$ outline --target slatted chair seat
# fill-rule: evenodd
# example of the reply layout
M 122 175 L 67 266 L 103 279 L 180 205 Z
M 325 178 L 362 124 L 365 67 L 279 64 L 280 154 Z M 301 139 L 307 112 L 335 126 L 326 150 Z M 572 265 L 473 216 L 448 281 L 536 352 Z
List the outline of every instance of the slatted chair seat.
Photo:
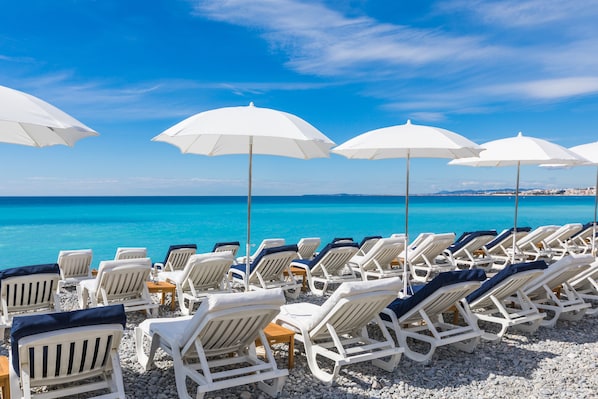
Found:
M 165 259 L 162 263 L 155 263 L 154 267 L 163 271 L 169 271 L 182 270 L 184 267 L 189 257 L 197 252 L 197 244 L 178 244 L 176 245 L 171 245 L 168 250 Z
M 364 255 L 357 254 L 349 261 L 349 265 L 355 272 L 359 274 L 364 281 L 368 280 L 370 277 L 375 278 L 400 277 L 403 275 L 403 267 L 398 267 L 392 263 L 399 257 L 405 246 L 405 240 L 404 235 L 396 237 L 378 239 L 372 248 Z
M 92 249 L 84 249 L 82 250 L 63 250 L 59 252 L 57 263 L 60 269 L 60 275 L 59 288 L 76 285 L 82 280 L 91 278 L 91 266 L 93 255 Z
M 317 249 L 321 243 L 321 239 L 316 237 L 311 237 L 309 238 L 301 238 L 297 244 L 298 248 L 298 253 L 299 259 L 307 260 L 311 260 L 315 255 Z
M 121 260 L 132 259 L 147 258 L 147 248 L 143 247 L 118 247 L 115 254 L 114 260 Z

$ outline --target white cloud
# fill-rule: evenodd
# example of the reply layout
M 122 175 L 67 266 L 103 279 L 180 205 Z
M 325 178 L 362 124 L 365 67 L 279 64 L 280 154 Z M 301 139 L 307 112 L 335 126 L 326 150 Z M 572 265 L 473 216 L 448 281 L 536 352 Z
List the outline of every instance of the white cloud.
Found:
M 598 93 L 598 76 L 596 77 L 579 77 L 563 78 L 540 80 L 521 82 L 491 87 L 488 88 L 488 92 L 503 95 L 520 95 L 529 98 L 545 100 L 559 99 Z

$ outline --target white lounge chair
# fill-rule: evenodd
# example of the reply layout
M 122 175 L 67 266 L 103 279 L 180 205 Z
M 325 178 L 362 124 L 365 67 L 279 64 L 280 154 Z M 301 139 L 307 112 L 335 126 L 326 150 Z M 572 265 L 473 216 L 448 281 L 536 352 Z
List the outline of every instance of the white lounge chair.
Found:
M 466 299 L 475 318 L 502 327 L 496 334 L 485 331 L 481 338 L 494 341 L 500 340 L 510 326 L 515 326 L 522 331 L 535 332 L 546 314 L 540 312 L 523 291 L 523 287 L 542 274 L 547 265 L 545 261 L 540 260 L 532 262 L 512 264 L 507 266 L 493 277 L 487 280 L 475 291 L 468 295 Z M 516 306 L 510 297 L 517 296 L 519 306 Z
M 301 238 L 297 244 L 298 248 L 298 253 L 299 259 L 309 260 L 313 258 L 317 249 L 321 243 L 321 239 L 316 237 L 310 238 Z
M 90 301 L 92 307 L 105 306 L 116 303 L 124 304 L 126 312 L 132 311 L 145 310 L 149 316 L 156 316 L 158 305 L 152 302 L 146 283 L 151 271 L 151 260 L 146 258 L 113 261 L 102 261 L 99 266 L 98 273 L 94 279 L 84 280 L 77 286 L 80 309 L 86 309 Z
M 316 257 L 310 260 L 304 259 L 296 259 L 292 261 L 291 266 L 300 268 L 306 271 L 306 276 L 310 289 L 315 295 L 322 296 L 325 294 L 329 284 L 338 284 L 348 281 L 358 281 L 359 279 L 351 269 L 347 266 L 348 262 L 358 251 L 358 245 L 352 242 L 348 243 L 341 242 L 339 243 L 329 243 L 320 251 Z
M 404 271 L 403 267 L 398 267 L 392 264 L 404 249 L 405 245 L 405 238 L 404 236 L 395 238 L 382 238 L 377 240 L 372 248 L 364 255 L 356 255 L 349 261 L 349 265 L 355 272 L 359 274 L 364 281 L 367 281 L 370 277 L 375 278 L 402 277 Z
M 549 254 L 551 259 L 557 260 L 570 253 L 575 253 L 575 247 L 569 247 L 568 243 L 572 236 L 581 231 L 583 226 L 579 223 L 570 223 L 562 226 L 550 235 L 542 240 L 542 248 Z
M 240 263 L 232 266 L 229 270 L 229 278 L 235 283 L 243 286 L 245 291 L 254 290 L 260 290 L 276 288 L 282 288 L 287 296 L 295 298 L 299 295 L 301 284 L 294 277 L 290 269 L 290 265 L 293 260 L 297 258 L 297 245 L 285 245 L 283 246 L 266 248 L 259 253 L 250 265 L 249 272 L 245 263 Z
M 169 271 L 182 270 L 184 267 L 189 257 L 197 252 L 197 244 L 179 244 L 177 245 L 171 245 L 168 250 L 165 258 L 164 262 L 160 263 L 155 263 L 154 267 L 163 271 Z
M 60 278 L 60 272 L 58 264 L 43 264 L 5 269 L 0 271 L 0 300 L 1 304 L 0 333 L 0 341 L 4 336 L 4 329 L 11 326 L 13 317 L 17 315 L 48 313 L 60 311 L 60 303 L 57 289 Z
M 118 247 L 114 259 L 115 260 L 136 259 L 143 258 L 147 258 L 147 248 L 141 247 Z
M 63 250 L 59 252 L 57 263 L 60 269 L 60 275 L 59 288 L 76 285 L 82 280 L 91 278 L 91 266 L 93 253 L 91 249 L 84 249 L 82 250 Z
M 482 334 L 475 319 L 471 315 L 466 302 L 462 301 L 469 294 L 480 287 L 481 281 L 486 279 L 485 271 L 479 269 L 451 271 L 441 273 L 410 296 L 403 298 L 397 298 L 382 311 L 381 315 L 383 322 L 395 335 L 399 344 L 405 351 L 405 355 L 416 362 L 428 363 L 434 354 L 437 347 L 450 344 L 463 351 L 472 352 L 477 345 Z M 462 317 L 463 324 L 452 324 L 453 315 L 442 315 L 449 312 L 457 311 Z M 415 341 L 417 345 L 410 345 L 411 341 Z
M 421 233 L 410 246 L 408 252 L 408 261 L 411 277 L 414 281 L 425 282 L 429 281 L 433 276 L 441 272 L 455 270 L 455 265 L 444 255 L 444 251 L 455 241 L 455 233 L 449 233 L 437 234 L 429 233 Z M 405 250 L 399 257 L 405 259 Z
M 309 303 L 298 303 L 282 306 L 281 312 L 276 319 L 276 323 L 294 331 L 296 340 L 303 343 L 309 368 L 316 378 L 330 384 L 338 377 L 341 367 L 359 362 L 370 361 L 375 365 L 387 371 L 393 371 L 400 359 L 403 349 L 394 345 L 392 338 L 378 315 L 381 310 L 396 297 L 402 286 L 400 279 L 395 278 L 370 281 L 345 282 L 320 306 Z M 371 322 L 378 328 L 382 336 L 380 341 L 368 336 L 366 326 Z M 320 366 L 319 357 L 327 358 L 335 363 L 330 373 Z
M 226 251 L 192 255 L 188 260 L 183 270 L 179 270 L 172 272 L 162 272 L 158 274 L 158 278 L 176 285 L 177 298 L 181 311 L 183 315 L 188 315 L 192 313 L 195 304 L 205 299 L 207 295 L 219 292 L 233 292 L 228 277 L 228 272 L 231 266 L 234 262 L 234 258 L 231 252 Z
M 592 221 L 583 225 L 582 229 L 577 233 L 573 235 L 567 243 L 569 248 L 575 253 L 591 253 L 592 249 L 598 248 L 598 238 L 594 236 L 594 222 Z M 596 230 L 598 231 L 598 226 Z
M 500 233 L 491 241 L 486 244 L 483 248 L 485 255 L 491 257 L 493 260 L 493 268 L 503 268 L 509 264 L 522 262 L 526 259 L 522 251 L 517 247 L 516 242 L 531 232 L 531 227 L 517 227 L 515 232 L 515 228 L 505 229 Z M 513 248 L 513 234 L 515 237 L 515 248 Z
M 534 302 L 535 306 L 546 313 L 546 317 L 542 320 L 541 326 L 554 327 L 558 319 L 571 320 L 577 320 L 581 319 L 591 304 L 585 302 L 569 281 L 574 279 L 590 268 L 590 264 L 594 262 L 595 258 L 588 254 L 582 254 L 578 255 L 572 254 L 564 257 L 549 266 L 542 274 L 524 287 L 524 293 Z M 559 293 L 555 293 L 557 289 Z
M 569 283 L 584 300 L 591 304 L 592 307 L 586 311 L 586 314 L 591 315 L 597 314 L 598 310 L 598 261 L 593 262 L 588 270 L 574 277 Z
M 559 229 L 560 226 L 554 225 L 546 225 L 538 227 L 526 235 L 516 242 L 518 248 L 528 260 L 540 260 L 538 259 L 550 260 L 551 254 L 550 250 L 545 250 L 543 247 L 542 241 Z
M 488 271 L 492 266 L 495 260 L 483 251 L 483 247 L 494 239 L 497 235 L 496 230 L 480 230 L 482 231 L 466 232 L 445 250 L 445 255 L 449 258 L 451 262 L 459 268 L 482 268 Z
M 238 241 L 230 241 L 228 242 L 219 242 L 215 244 L 212 250 L 212 252 L 230 252 L 234 258 L 235 257 L 236 257 L 238 252 L 240 248 L 240 242 Z
M 125 392 L 118 350 L 126 322 L 125 312 L 121 304 L 100 309 L 92 309 L 43 315 L 15 318 L 11 332 L 11 351 L 9 356 L 10 370 L 9 368 L 11 398 L 55 398 L 72 397 L 77 398 L 86 393 L 85 398 L 125 399 Z
M 376 235 L 372 236 L 365 236 L 359 244 L 359 248 L 358 255 L 363 256 L 365 255 L 371 250 L 378 240 L 382 238 L 383 237 L 379 235 Z
M 252 263 L 256 256 L 260 254 L 264 249 L 269 248 L 283 246 L 286 244 L 285 240 L 281 238 L 272 238 L 270 239 L 264 239 L 257 248 L 251 256 L 250 254 L 250 263 Z M 242 256 L 237 258 L 237 264 L 246 264 L 246 256 Z
M 191 399 L 193 397 L 200 399 L 208 392 L 257 382 L 259 388 L 271 396 L 276 396 L 282 389 L 288 370 L 278 369 L 270 347 L 264 344 L 265 360 L 261 360 L 256 356 L 255 341 L 267 342 L 263 330 L 279 312 L 284 299 L 280 289 L 264 291 L 211 295 L 207 300 L 203 301 L 194 315 L 174 318 L 146 319 L 135 330 L 137 356 L 140 364 L 147 370 L 152 366 L 156 350 L 160 348 L 172 357 L 176 384 L 179 398 Z M 198 385 L 196 395 L 192 396 L 187 389 L 188 379 Z M 149 340 L 149 354 L 146 353 L 146 344 Z

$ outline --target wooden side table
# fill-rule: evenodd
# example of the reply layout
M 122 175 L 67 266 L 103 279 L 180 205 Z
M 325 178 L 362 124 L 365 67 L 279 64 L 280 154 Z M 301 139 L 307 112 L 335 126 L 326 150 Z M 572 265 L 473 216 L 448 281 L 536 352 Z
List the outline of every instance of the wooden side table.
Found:
M 9 371 L 8 357 L 4 356 L 0 356 L 0 386 L 2 395 L 2 399 L 9 399 L 10 397 Z
M 154 282 L 150 281 L 146 282 L 149 293 L 161 293 L 161 304 L 164 305 L 165 301 L 165 294 L 170 293 L 171 297 L 171 310 L 174 311 L 175 307 L 176 285 L 163 281 Z
M 290 369 L 294 367 L 294 338 L 295 332 L 274 323 L 270 323 L 264 330 L 265 335 L 270 345 L 280 343 L 288 343 L 288 368 Z M 256 346 L 260 346 L 262 345 L 258 338 L 256 342 Z
M 307 271 L 304 269 L 299 267 L 291 266 L 291 273 L 295 276 L 301 276 L 302 278 L 302 289 L 301 287 L 302 292 L 306 292 L 307 290 Z M 289 274 L 285 270 L 284 274 L 285 276 Z

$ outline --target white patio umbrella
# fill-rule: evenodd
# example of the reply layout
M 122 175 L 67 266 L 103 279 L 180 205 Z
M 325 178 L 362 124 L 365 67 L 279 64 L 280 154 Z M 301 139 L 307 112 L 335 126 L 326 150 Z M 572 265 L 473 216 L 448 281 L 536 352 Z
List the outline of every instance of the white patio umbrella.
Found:
M 496 140 L 481 144 L 481 147 L 486 148 L 477 157 L 465 158 L 454 160 L 449 162 L 450 165 L 454 165 L 475 166 L 479 167 L 486 166 L 490 167 L 503 166 L 517 166 L 517 172 L 515 198 L 514 231 L 516 231 L 517 226 L 519 194 L 520 170 L 520 165 L 577 165 L 587 162 L 571 151 L 563 147 L 543 139 L 525 136 L 520 131 L 516 137 Z M 515 257 L 515 248 L 516 236 L 514 233 L 513 238 L 513 249 L 512 260 L 514 263 Z
M 405 235 L 406 239 L 404 276 L 405 292 L 407 288 L 408 280 L 407 276 L 408 262 L 409 226 L 408 220 L 409 208 L 409 171 L 411 158 L 445 158 L 452 159 L 476 156 L 483 149 L 475 143 L 456 133 L 436 127 L 412 124 L 409 119 L 406 124 L 382 128 L 366 132 L 349 140 L 334 148 L 332 152 L 339 154 L 351 159 L 371 159 L 369 160 L 396 158 L 406 158 L 405 227 Z
M 593 229 L 592 250 L 592 254 L 595 254 L 596 230 L 597 219 L 598 201 L 598 141 L 590 143 L 581 145 L 569 148 L 569 150 L 579 155 L 589 161 L 589 163 L 597 166 L 596 182 L 595 187 L 595 199 L 594 210 Z
M 81 138 L 92 136 L 98 136 L 98 133 L 52 105 L 38 98 L 17 90 L 6 87 L 0 85 L 0 142 L 39 147 L 44 147 L 54 145 L 63 145 L 72 146 Z
M 182 153 L 187 153 L 211 156 L 234 154 L 248 154 L 249 166 L 248 171 L 247 228 L 246 259 L 247 277 L 249 273 L 251 234 L 252 159 L 254 154 L 274 155 L 294 158 L 305 159 L 328 157 L 330 148 L 336 144 L 312 125 L 297 116 L 284 112 L 267 108 L 255 107 L 251 102 L 249 106 L 231 107 L 220 108 L 199 113 L 188 118 L 171 127 L 152 139 L 174 145 L 180 149 Z

